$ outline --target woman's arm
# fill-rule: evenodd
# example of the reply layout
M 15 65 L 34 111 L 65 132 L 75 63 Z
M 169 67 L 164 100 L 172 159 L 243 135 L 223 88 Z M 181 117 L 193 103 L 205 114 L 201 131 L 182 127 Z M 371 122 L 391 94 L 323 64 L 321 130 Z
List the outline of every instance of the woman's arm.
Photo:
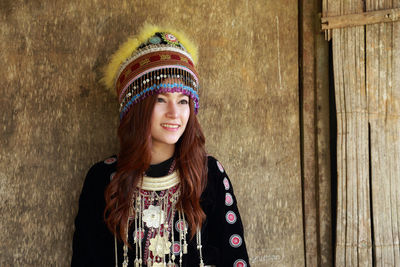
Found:
M 230 180 L 223 167 L 216 159 L 209 157 L 209 175 L 208 179 L 212 179 L 215 181 L 210 181 L 215 191 L 215 200 L 214 209 L 209 222 L 214 236 L 215 237 L 211 237 L 220 250 L 219 260 L 220 266 L 228 266 L 241 267 L 250 266 L 245 242 L 244 238 L 243 227 L 241 219 L 237 205 L 237 201 Z
M 110 166 L 102 162 L 94 165 L 89 171 L 86 177 L 80 197 L 79 202 L 79 209 L 75 221 L 75 230 L 73 238 L 73 252 L 71 264 L 72 267 L 85 266 L 114 266 L 114 240 L 113 236 L 106 226 L 103 218 L 103 214 L 105 206 L 104 191 L 109 181 Z

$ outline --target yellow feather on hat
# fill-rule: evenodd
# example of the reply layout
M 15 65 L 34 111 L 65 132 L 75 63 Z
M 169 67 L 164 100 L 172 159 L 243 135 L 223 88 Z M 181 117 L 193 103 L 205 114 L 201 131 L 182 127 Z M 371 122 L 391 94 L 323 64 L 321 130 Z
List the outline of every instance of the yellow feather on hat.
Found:
M 123 63 L 132 56 L 139 46 L 153 36 L 158 32 L 165 32 L 170 33 L 175 36 L 184 47 L 191 56 L 193 60 L 194 64 L 197 64 L 197 46 L 191 41 L 181 32 L 169 27 L 160 27 L 155 25 L 148 24 L 144 25 L 139 34 L 130 38 L 120 46 L 116 52 L 112 55 L 108 64 L 103 70 L 103 75 L 101 82 L 109 89 L 114 90 L 114 83 L 117 77 L 120 68 Z

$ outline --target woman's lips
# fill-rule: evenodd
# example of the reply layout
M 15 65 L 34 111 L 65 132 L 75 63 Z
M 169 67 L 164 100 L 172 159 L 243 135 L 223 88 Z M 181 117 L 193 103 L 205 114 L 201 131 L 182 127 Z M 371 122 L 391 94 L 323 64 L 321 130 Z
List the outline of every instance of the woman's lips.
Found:
M 166 123 L 162 123 L 161 125 L 165 130 L 172 131 L 177 131 L 180 126 L 179 124 L 172 124 Z

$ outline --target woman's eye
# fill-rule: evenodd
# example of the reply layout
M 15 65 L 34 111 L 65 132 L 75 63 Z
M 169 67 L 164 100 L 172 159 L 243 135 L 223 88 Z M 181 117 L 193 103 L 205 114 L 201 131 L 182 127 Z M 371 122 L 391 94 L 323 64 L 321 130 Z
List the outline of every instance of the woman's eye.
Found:
M 182 101 L 181 99 L 179 103 L 182 104 L 188 104 L 189 103 L 188 100 L 184 99 L 182 99 Z
M 163 98 L 159 97 L 157 98 L 157 102 L 162 103 L 166 102 Z

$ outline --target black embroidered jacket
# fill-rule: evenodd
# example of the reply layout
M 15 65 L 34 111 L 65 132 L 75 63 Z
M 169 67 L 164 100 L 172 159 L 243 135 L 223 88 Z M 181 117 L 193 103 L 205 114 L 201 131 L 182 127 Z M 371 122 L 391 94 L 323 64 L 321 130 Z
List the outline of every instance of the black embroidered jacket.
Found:
M 243 228 L 232 185 L 222 166 L 214 157 L 208 156 L 208 182 L 201 198 L 201 205 L 207 217 L 201 231 L 203 262 L 207 265 L 213 265 L 227 267 L 249 267 L 249 262 L 243 234 Z M 75 231 L 73 239 L 73 253 L 71 266 L 75 267 L 80 266 L 105 266 L 110 267 L 115 265 L 115 250 L 114 238 L 104 222 L 103 214 L 105 207 L 104 191 L 109 183 L 111 176 L 116 172 L 116 158 L 115 156 L 93 165 L 87 175 L 79 201 L 79 210 L 75 222 Z M 182 256 L 183 262 L 182 266 L 189 267 L 199 266 L 199 253 L 196 247 L 196 236 L 192 240 L 188 240 L 188 253 Z M 123 243 L 119 241 L 117 245 L 118 257 L 118 266 L 122 266 L 123 258 Z M 129 266 L 134 266 L 134 251 L 129 249 Z M 154 168 L 147 174 L 154 172 Z M 175 260 L 177 267 L 179 260 Z

